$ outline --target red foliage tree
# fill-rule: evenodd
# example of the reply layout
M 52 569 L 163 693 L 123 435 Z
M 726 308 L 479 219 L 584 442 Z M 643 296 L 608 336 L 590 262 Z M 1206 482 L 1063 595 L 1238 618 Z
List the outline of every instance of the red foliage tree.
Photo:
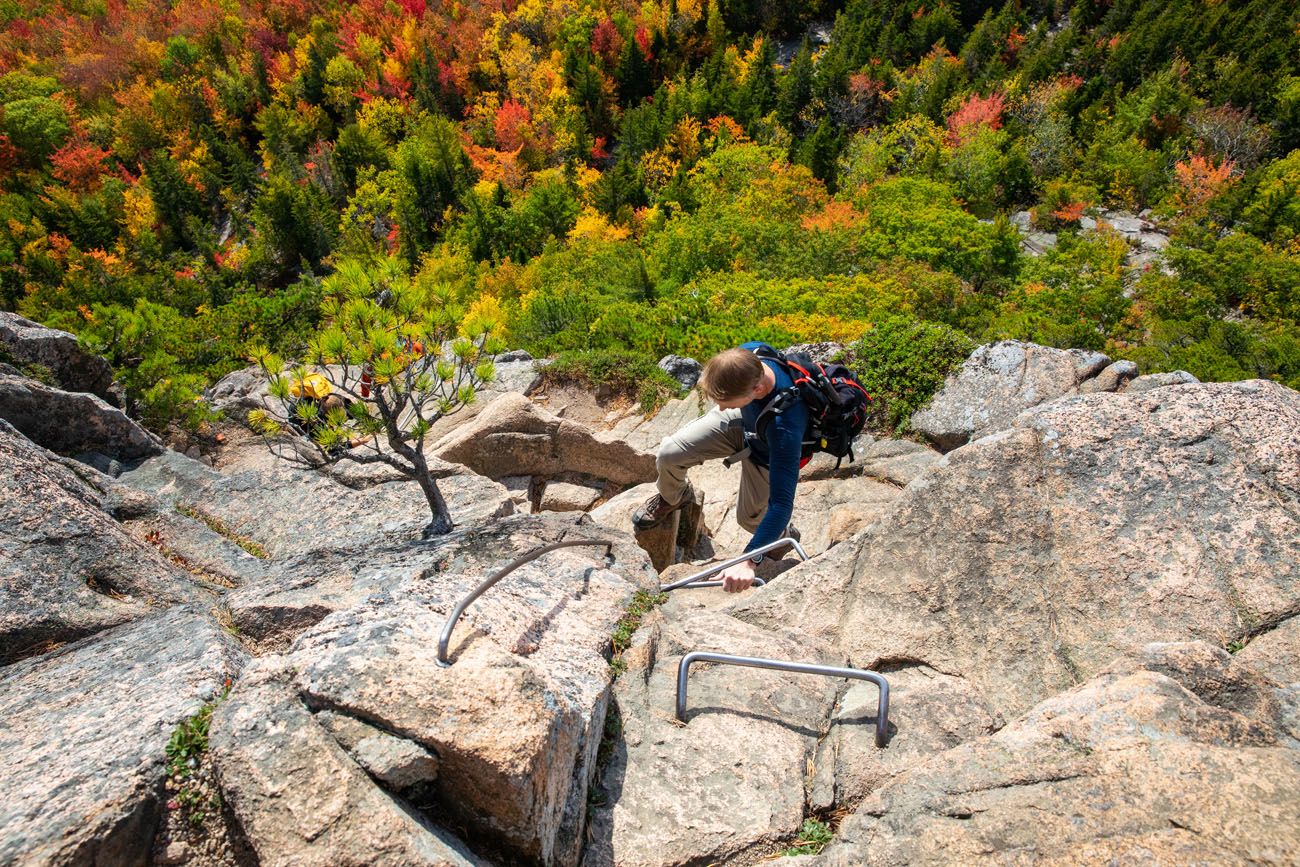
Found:
M 948 119 L 949 144 L 956 146 L 965 143 L 982 127 L 996 130 L 1002 126 L 1002 114 L 1005 107 L 1005 101 L 1002 94 L 996 91 L 987 97 L 981 97 L 972 93 Z
M 613 69 L 617 63 L 624 43 L 623 37 L 611 18 L 606 18 L 597 24 L 593 31 L 591 42 L 591 50 L 593 54 L 601 58 L 607 69 Z
M 522 147 L 526 140 L 531 137 L 531 114 L 527 107 L 512 99 L 502 104 L 495 116 L 494 127 L 499 150 L 514 151 Z
M 53 175 L 73 190 L 80 192 L 91 192 L 100 186 L 109 152 L 83 141 L 71 141 L 50 156 Z
M 1178 189 L 1176 195 L 1177 203 L 1183 211 L 1193 214 L 1203 212 L 1212 200 L 1234 183 L 1238 179 L 1234 176 L 1235 164 L 1229 159 L 1217 165 L 1212 159 L 1199 155 L 1191 155 L 1188 160 L 1176 163 L 1174 168 Z
M 634 36 L 636 42 L 646 60 L 650 61 L 654 59 L 650 49 L 651 41 L 650 31 L 643 25 L 637 27 Z

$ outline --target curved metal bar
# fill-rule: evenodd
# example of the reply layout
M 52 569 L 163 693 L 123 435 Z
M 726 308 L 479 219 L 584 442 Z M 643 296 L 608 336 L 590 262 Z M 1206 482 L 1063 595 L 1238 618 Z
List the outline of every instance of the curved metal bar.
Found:
M 755 555 L 765 553 L 779 547 L 792 546 L 803 561 L 807 561 L 809 556 L 799 543 L 791 537 L 784 537 L 748 552 L 717 564 L 712 565 L 701 571 L 678 581 L 660 587 L 660 592 L 666 592 L 690 585 L 708 576 L 724 570 L 732 566 L 749 559 Z M 721 582 L 715 582 L 698 586 L 721 586 Z M 755 583 L 761 586 L 762 582 L 756 579 Z
M 888 726 L 889 688 L 887 680 L 878 673 L 859 669 L 811 664 L 697 651 L 692 651 L 683 657 L 678 667 L 676 702 L 676 716 L 679 721 L 685 722 L 687 695 L 687 682 L 690 664 L 697 662 L 707 662 L 835 677 L 843 677 L 871 682 L 879 686 L 879 696 L 877 714 L 876 743 L 881 749 L 885 746 Z
M 449 667 L 448 648 L 452 632 L 457 622 L 467 608 L 481 595 L 509 573 L 549 552 L 562 548 L 584 546 L 606 546 L 606 560 L 612 562 L 612 542 L 607 540 L 572 540 L 553 543 L 533 551 L 516 559 L 484 580 L 470 593 L 459 601 L 448 617 L 442 629 L 438 643 L 437 664 L 442 667 Z
M 699 581 L 691 583 L 676 589 L 692 589 L 724 586 L 725 582 L 720 579 L 715 581 Z M 767 583 L 761 578 L 755 576 L 752 582 L 752 586 L 763 586 Z

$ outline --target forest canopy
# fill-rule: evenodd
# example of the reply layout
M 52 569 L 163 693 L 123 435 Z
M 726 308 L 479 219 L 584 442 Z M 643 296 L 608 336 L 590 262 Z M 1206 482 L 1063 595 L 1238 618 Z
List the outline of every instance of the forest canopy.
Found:
M 670 352 L 701 357 L 743 341 L 869 340 L 881 352 L 925 327 L 941 328 L 946 348 L 1005 337 L 1104 350 L 1153 371 L 1184 369 L 1207 381 L 1267 376 L 1300 388 L 1300 6 L 1279 0 L 1013 2 L 689 0 L 492 0 L 488 2 L 266 0 L 0 0 L 0 307 L 73 332 L 113 363 L 137 413 L 154 426 L 207 419 L 199 392 L 262 347 L 292 357 L 322 328 L 322 282 L 341 270 L 400 266 L 458 319 L 501 321 L 505 343 L 538 354 L 621 351 L 652 360 Z M 1099 214 L 1141 214 L 1169 237 L 1161 255 L 1142 258 Z M 1055 234 L 1055 245 L 1029 256 L 1011 215 L 1027 213 L 1027 230 Z

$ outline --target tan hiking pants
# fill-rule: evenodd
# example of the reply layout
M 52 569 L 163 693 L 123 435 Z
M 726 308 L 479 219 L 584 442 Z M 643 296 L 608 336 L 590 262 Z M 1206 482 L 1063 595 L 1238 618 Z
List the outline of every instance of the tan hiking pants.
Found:
M 705 415 L 664 439 L 657 454 L 658 492 L 668 503 L 680 503 L 685 493 L 688 470 L 709 460 L 727 458 L 745 448 L 740 409 L 722 410 L 715 407 Z M 749 533 L 755 531 L 767 510 L 769 498 L 769 472 L 746 458 L 741 461 L 741 479 L 736 510 L 737 523 Z

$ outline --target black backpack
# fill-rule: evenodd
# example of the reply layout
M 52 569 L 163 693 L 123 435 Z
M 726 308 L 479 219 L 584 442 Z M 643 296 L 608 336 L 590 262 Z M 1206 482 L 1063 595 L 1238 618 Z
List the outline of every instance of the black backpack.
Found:
M 820 364 L 804 353 L 783 354 L 765 345 L 754 350 L 757 357 L 778 361 L 794 379 L 794 387 L 786 389 L 769 403 L 760 414 L 756 424 L 756 433 L 760 439 L 765 438 L 766 426 L 773 418 L 798 401 L 802 401 L 808 410 L 809 420 L 803 443 L 801 467 L 817 452 L 827 452 L 837 458 L 837 470 L 846 455 L 853 462 L 852 443 L 866 425 L 871 398 L 849 367 L 836 363 Z

